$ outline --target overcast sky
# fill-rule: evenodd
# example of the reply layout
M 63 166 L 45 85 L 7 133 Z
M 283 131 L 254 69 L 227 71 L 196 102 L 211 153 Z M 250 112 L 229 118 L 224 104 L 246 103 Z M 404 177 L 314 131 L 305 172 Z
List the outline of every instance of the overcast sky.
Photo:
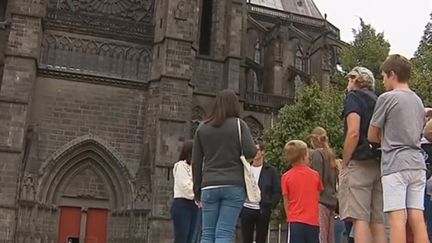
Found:
M 420 40 L 423 34 L 424 28 L 429 20 L 429 15 L 432 11 L 432 0 L 314 0 L 323 15 L 327 13 L 330 22 L 340 29 L 342 41 L 350 42 L 353 38 L 352 29 L 359 27 L 359 17 L 363 18 L 365 22 L 370 24 L 380 32 L 384 32 L 385 38 L 391 43 L 391 53 L 398 53 L 408 57 L 412 57 L 418 46 Z

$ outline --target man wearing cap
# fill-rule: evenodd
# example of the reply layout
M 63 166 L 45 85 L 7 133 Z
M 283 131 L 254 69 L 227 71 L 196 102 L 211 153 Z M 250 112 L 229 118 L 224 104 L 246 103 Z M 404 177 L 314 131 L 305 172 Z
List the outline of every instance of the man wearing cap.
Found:
M 380 165 L 377 156 L 377 151 L 373 149 L 367 138 L 369 125 L 374 109 L 377 98 L 374 92 L 375 79 L 371 71 L 363 67 L 356 67 L 347 74 L 348 83 L 347 88 L 348 92 L 346 97 L 344 109 L 344 129 L 345 139 L 343 153 L 342 169 L 340 173 L 339 202 L 341 218 L 353 222 L 355 230 L 355 243 L 386 243 L 386 237 L 384 225 L 383 200 Z

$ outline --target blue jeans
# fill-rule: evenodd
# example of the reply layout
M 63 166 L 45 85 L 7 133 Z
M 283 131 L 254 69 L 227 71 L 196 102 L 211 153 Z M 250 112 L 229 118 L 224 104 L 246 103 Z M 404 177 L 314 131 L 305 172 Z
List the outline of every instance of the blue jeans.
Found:
M 345 229 L 345 225 L 343 221 L 342 221 L 338 218 L 339 219 L 335 219 L 335 243 L 341 243 L 343 242 L 343 238 Z
M 320 230 L 319 226 L 314 226 L 301 223 L 289 223 L 289 243 L 319 243 L 319 232 Z
M 352 222 L 346 221 L 344 221 L 345 225 L 345 229 L 344 236 L 345 234 L 348 240 L 348 243 L 354 243 L 354 238 L 352 238 L 351 239 L 350 234 L 353 228 L 353 226 Z
M 201 243 L 201 239 L 202 225 L 202 213 L 201 209 L 199 209 L 197 222 L 196 226 L 195 235 L 194 235 L 191 243 Z
M 429 195 L 425 194 L 425 199 L 424 197 L 425 202 L 424 203 L 425 208 L 424 212 L 426 224 L 427 226 L 427 230 L 429 238 L 429 240 L 432 240 L 432 204 L 431 199 Z
M 197 226 L 199 213 L 199 210 L 194 201 L 182 198 L 175 198 L 172 204 L 171 211 L 171 215 L 173 220 L 174 228 L 174 243 L 191 243 L 196 235 Z
M 202 239 L 201 243 L 232 243 L 236 225 L 245 199 L 245 191 L 244 187 L 236 186 L 228 186 L 226 187 L 222 187 L 202 190 L 201 200 L 202 204 Z

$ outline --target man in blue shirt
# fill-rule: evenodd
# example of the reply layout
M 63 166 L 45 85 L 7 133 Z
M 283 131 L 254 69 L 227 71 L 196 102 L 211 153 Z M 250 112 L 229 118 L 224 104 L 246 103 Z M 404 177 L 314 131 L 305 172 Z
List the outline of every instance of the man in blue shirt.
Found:
M 355 228 L 355 243 L 386 243 L 386 238 L 384 226 L 384 222 L 380 166 L 377 156 L 368 141 L 367 134 L 370 120 L 372 116 L 377 97 L 373 91 L 375 80 L 371 71 L 363 67 L 356 67 L 347 75 L 348 83 L 347 88 L 348 92 L 345 103 L 344 111 L 345 139 L 343 153 L 342 169 L 340 174 L 339 200 L 341 219 L 352 221 Z

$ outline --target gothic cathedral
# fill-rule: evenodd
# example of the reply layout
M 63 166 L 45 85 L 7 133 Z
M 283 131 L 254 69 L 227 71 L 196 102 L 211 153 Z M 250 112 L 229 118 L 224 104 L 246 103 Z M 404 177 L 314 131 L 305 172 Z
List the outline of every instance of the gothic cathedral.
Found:
M 249 125 L 256 139 L 262 136 L 263 129 L 271 125 L 279 108 L 294 101 L 298 89 L 314 80 L 324 88 L 331 86 L 333 72 L 338 61 L 338 52 L 344 44 L 340 39 L 338 29 L 326 20 L 312 0 L 1 0 L 0 8 L 0 242 L 33 243 L 95 242 L 102 243 L 172 242 L 172 234 L 169 210 L 172 197 L 172 166 L 178 156 L 181 143 L 191 138 L 199 122 L 206 116 L 218 91 L 229 88 L 238 92 L 242 105 L 242 117 Z

